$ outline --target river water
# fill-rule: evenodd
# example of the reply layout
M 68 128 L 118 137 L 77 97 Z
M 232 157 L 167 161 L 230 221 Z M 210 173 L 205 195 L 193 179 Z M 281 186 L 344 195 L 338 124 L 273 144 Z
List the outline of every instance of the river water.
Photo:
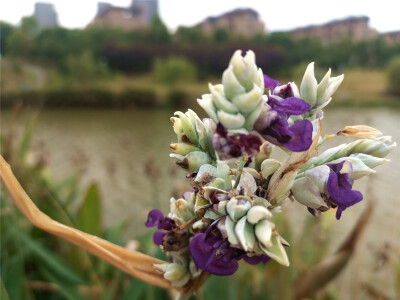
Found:
M 129 222 L 128 234 L 132 237 L 143 233 L 147 230 L 143 225 L 148 211 L 156 206 L 167 213 L 170 197 L 175 191 L 184 190 L 186 185 L 184 174 L 168 156 L 170 152 L 169 143 L 176 140 L 169 118 L 174 112 L 165 110 L 80 110 L 46 110 L 39 112 L 36 121 L 33 140 L 33 150 L 45 154 L 51 171 L 59 181 L 73 173 L 81 175 L 81 191 L 92 182 L 98 182 L 101 189 L 106 226 L 125 220 Z M 355 188 L 363 192 L 367 200 L 366 190 L 378 199 L 372 219 L 363 237 L 356 256 L 346 270 L 347 275 L 339 278 L 341 292 L 350 291 L 354 276 L 358 276 L 357 283 L 370 282 L 380 290 L 393 290 L 394 272 L 380 271 L 364 274 L 358 266 L 367 264 L 372 267 L 379 252 L 386 247 L 400 247 L 400 151 L 397 149 L 389 155 L 390 162 L 377 168 L 377 174 L 368 179 L 362 179 L 356 182 Z M 379 129 L 386 135 L 391 135 L 395 141 L 400 142 L 400 110 L 389 108 L 333 108 L 326 111 L 323 123 L 324 133 L 335 133 L 347 125 L 365 124 Z M 332 251 L 343 241 L 365 206 L 366 200 L 344 212 L 340 221 L 335 224 L 332 230 L 331 245 Z M 298 230 L 305 215 L 304 208 L 295 204 L 291 204 L 286 208 L 292 217 L 294 231 Z M 17 134 L 21 134 L 27 121 L 32 117 L 32 112 L 23 112 L 16 120 L 14 127 Z M 10 111 L 1 111 L 1 132 L 7 132 L 10 122 Z M 326 146 L 334 146 L 347 140 L 341 137 L 328 142 Z

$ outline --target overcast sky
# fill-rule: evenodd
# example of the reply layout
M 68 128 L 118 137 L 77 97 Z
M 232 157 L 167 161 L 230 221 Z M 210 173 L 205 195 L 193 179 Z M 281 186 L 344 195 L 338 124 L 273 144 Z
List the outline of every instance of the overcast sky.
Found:
M 159 0 L 159 10 L 161 17 L 171 30 L 176 29 L 178 25 L 194 25 L 209 16 L 213 16 L 240 7 L 250 7 L 259 12 L 269 31 L 285 30 L 312 24 L 321 24 L 334 19 L 339 19 L 351 16 L 365 15 L 370 17 L 370 25 L 381 32 L 400 30 L 400 0 L 336 0 L 332 1 L 316 0 L 290 0 L 282 1 L 248 0 L 244 1 L 234 0 Z M 96 13 L 98 0 L 49 0 L 44 2 L 49 2 L 54 4 L 57 12 L 60 25 L 71 28 L 83 28 L 92 20 Z M 14 24 L 18 23 L 22 16 L 33 15 L 35 0 L 1 0 L 0 5 L 0 20 L 7 21 Z M 129 6 L 131 0 L 110 0 L 109 2 L 116 6 Z

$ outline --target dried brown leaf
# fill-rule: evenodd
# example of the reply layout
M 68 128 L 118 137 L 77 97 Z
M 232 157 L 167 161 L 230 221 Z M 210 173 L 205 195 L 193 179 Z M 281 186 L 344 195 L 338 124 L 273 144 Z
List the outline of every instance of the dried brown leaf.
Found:
M 378 137 L 384 135 L 380 131 L 372 127 L 364 125 L 357 125 L 353 126 L 347 126 L 336 134 L 340 136 L 359 138 L 375 139 Z
M 351 257 L 359 240 L 361 235 L 365 228 L 371 216 L 374 203 L 374 201 L 370 201 L 366 209 L 351 233 L 333 256 L 326 258 L 306 272 L 306 273 L 300 276 L 295 285 L 295 289 L 294 298 L 295 300 L 302 299 L 309 297 L 322 288 L 331 281 L 344 269 Z
M 74 244 L 99 257 L 129 274 L 150 284 L 164 288 L 171 288 L 170 282 L 163 278 L 163 274 L 159 273 L 152 265 L 165 262 L 136 251 L 130 251 L 100 238 L 62 224 L 53 220 L 39 210 L 26 193 L 12 172 L 10 167 L 0 154 L 0 177 L 14 202 L 22 213 L 29 219 L 31 223 L 39 228 L 64 239 Z
M 284 161 L 279 169 L 273 174 L 269 183 L 267 194 L 269 199 L 273 199 L 279 194 L 281 190 L 292 178 L 295 174 L 295 172 L 301 168 L 311 157 L 317 145 L 322 132 L 322 125 L 319 119 L 319 131 L 317 135 L 314 139 L 310 147 L 307 151 L 301 152 L 294 152 Z

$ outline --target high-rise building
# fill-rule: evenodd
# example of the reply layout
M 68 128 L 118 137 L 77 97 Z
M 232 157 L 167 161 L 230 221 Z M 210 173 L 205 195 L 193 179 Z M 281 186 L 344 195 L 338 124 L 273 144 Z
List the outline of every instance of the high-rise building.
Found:
M 132 0 L 131 4 L 128 8 L 122 7 L 116 7 L 109 3 L 103 2 L 98 2 L 98 12 L 94 19 L 87 27 L 111 27 L 129 30 L 139 30 L 149 28 L 152 18 L 158 14 L 158 0 Z
M 53 27 L 58 25 L 57 16 L 57 14 L 55 10 L 54 5 L 50 3 L 38 2 L 35 5 L 34 16 L 39 24 L 43 27 Z
M 158 0 L 132 0 L 131 5 L 132 10 L 137 11 L 138 11 L 142 14 L 144 18 L 147 23 L 150 23 L 153 17 L 158 15 Z

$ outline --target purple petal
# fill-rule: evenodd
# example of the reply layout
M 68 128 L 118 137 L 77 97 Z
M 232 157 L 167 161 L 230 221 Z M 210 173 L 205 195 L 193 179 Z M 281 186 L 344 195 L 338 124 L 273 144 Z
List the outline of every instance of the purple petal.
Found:
M 176 225 L 174 220 L 168 217 L 164 217 L 158 224 L 158 229 L 168 230 L 172 230 Z
M 363 195 L 359 191 L 353 190 L 350 182 L 348 178 L 348 174 L 337 174 L 332 170 L 328 178 L 327 187 L 328 191 L 330 195 L 330 197 L 333 201 L 338 207 L 336 215 L 336 219 L 340 219 L 342 212 L 347 208 L 359 202 L 363 199 Z
M 271 93 L 277 86 L 281 86 L 282 85 L 278 82 L 280 81 L 275 80 L 264 74 L 264 84 L 265 88 L 266 88 L 270 89 Z
M 308 120 L 303 120 L 293 124 L 289 129 L 291 133 L 291 138 L 288 142 L 283 145 L 291 151 L 295 152 L 299 152 L 306 151 L 311 146 L 312 142 L 312 136 L 313 128 L 312 123 Z
M 162 245 L 163 239 L 166 233 L 162 231 L 158 231 L 154 233 L 153 237 L 153 241 L 155 245 Z
M 215 260 L 210 264 L 209 264 L 205 271 L 215 275 L 224 276 L 228 276 L 233 274 L 237 271 L 238 267 L 239 266 L 237 261 L 236 260 L 232 260 L 227 262 L 225 262 L 221 259 L 217 259 L 219 260 Z
M 261 254 L 263 255 L 249 257 L 247 255 L 242 258 L 246 261 L 246 262 L 250 264 L 255 265 L 261 262 L 264 264 L 270 260 L 270 257 L 264 254 Z
M 327 164 L 331 170 L 337 174 L 339 174 L 340 171 L 343 167 L 345 160 L 342 161 L 342 162 L 335 164 Z
M 290 97 L 283 100 L 277 105 L 273 108 L 274 110 L 279 112 L 280 113 L 288 115 L 286 116 L 295 115 L 301 115 L 305 113 L 310 110 L 311 107 L 312 106 L 303 100 L 295 97 Z
M 288 142 L 289 142 L 292 137 L 292 134 L 290 130 L 289 131 L 289 126 L 287 120 L 282 118 L 279 118 L 274 121 L 270 126 L 263 131 L 259 133 L 268 141 L 276 145 L 280 146 Z
M 212 142 L 215 149 L 218 153 L 221 159 L 227 159 L 234 158 L 246 155 L 250 155 L 251 156 L 256 155 L 259 151 L 259 147 L 263 144 L 259 136 L 250 134 L 232 134 L 228 135 L 227 131 L 221 126 L 223 125 L 218 124 L 217 131 L 213 136 Z
M 237 261 L 233 259 L 228 261 L 224 261 L 221 257 L 217 258 L 216 255 L 217 250 L 220 243 L 216 243 L 210 248 L 209 241 L 206 242 L 207 233 L 200 233 L 195 235 L 190 243 L 189 248 L 191 255 L 196 266 L 200 269 L 215 275 L 225 276 L 232 275 L 238 269 L 238 265 Z
M 290 83 L 287 84 L 282 86 L 281 85 L 278 89 L 274 89 L 273 94 L 274 95 L 278 96 L 284 99 L 287 98 L 296 96 L 294 94 L 294 92 Z
M 146 227 L 151 227 L 158 226 L 159 223 L 164 217 L 163 213 L 159 210 L 157 209 L 153 209 L 155 210 L 150 211 L 148 215 L 148 218 L 145 224 Z

